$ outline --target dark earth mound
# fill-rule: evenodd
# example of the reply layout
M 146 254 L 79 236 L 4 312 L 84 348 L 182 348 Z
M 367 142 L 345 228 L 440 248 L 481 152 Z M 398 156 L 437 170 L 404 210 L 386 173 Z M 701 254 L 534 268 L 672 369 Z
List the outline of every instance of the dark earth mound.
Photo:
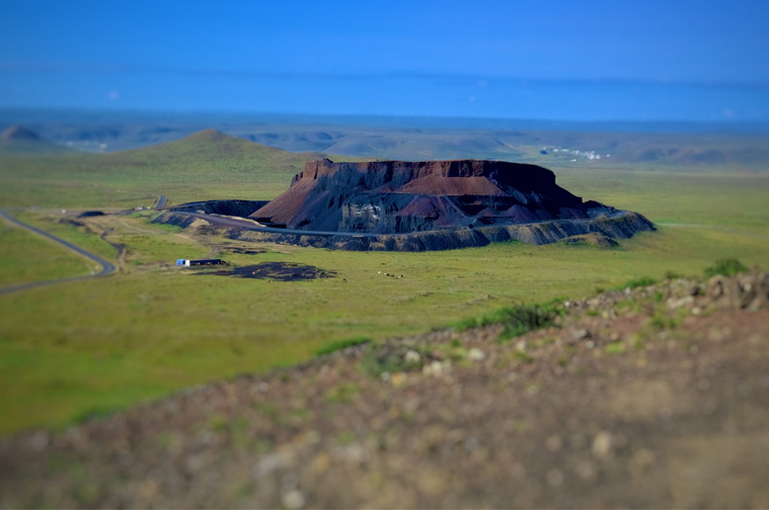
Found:
M 266 250 L 250 250 L 239 248 L 228 248 L 228 250 L 232 253 L 248 255 L 255 255 L 263 253 L 266 253 Z
M 178 205 L 171 208 L 173 210 L 191 212 L 196 212 L 201 211 L 207 214 L 214 214 L 247 217 L 259 209 L 265 206 L 270 201 L 234 200 L 210 200 L 208 201 L 187 203 Z
M 105 214 L 104 212 L 96 210 L 92 210 L 94 211 L 85 211 L 78 215 L 78 218 L 86 218 L 91 217 L 104 216 Z
M 310 231 L 398 234 L 466 227 L 497 226 L 559 220 L 587 220 L 618 215 L 622 212 L 594 201 L 584 201 L 556 184 L 554 172 L 535 165 L 490 161 L 467 160 L 414 162 L 394 161 L 351 163 L 335 163 L 326 159 L 305 164 L 304 171 L 295 176 L 289 190 L 253 213 L 251 217 L 266 224 Z
M 237 267 L 202 273 L 197 273 L 203 275 L 209 275 L 232 276 L 241 278 L 264 279 L 282 281 L 288 281 L 309 280 L 321 278 L 329 278 L 334 276 L 333 272 L 323 270 L 313 266 L 293 263 L 275 262 L 266 262 L 261 264 Z

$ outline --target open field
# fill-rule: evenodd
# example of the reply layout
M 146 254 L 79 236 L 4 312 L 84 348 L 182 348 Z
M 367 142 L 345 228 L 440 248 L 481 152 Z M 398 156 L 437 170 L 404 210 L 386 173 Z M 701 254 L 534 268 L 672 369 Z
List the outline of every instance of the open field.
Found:
M 334 340 L 363 337 L 375 339 L 420 332 L 484 313 L 518 300 L 528 302 L 589 295 L 641 276 L 660 278 L 668 271 L 695 276 L 719 257 L 735 257 L 747 264 L 767 265 L 769 252 L 769 174 L 737 172 L 725 167 L 704 173 L 654 170 L 624 166 L 597 168 L 553 165 L 560 184 L 578 195 L 642 213 L 655 222 L 700 226 L 668 226 L 623 242 L 619 250 L 557 245 L 500 244 L 476 249 L 431 253 L 360 253 L 237 243 L 231 240 L 150 225 L 151 212 L 88 219 L 92 232 L 105 233 L 109 242 L 125 246 L 118 275 L 0 297 L 0 432 L 7 433 L 30 427 L 57 427 L 81 418 L 162 396 L 186 386 L 303 361 Z M 286 188 L 292 176 L 311 155 L 286 153 L 208 132 L 192 139 L 126 153 L 48 157 L 0 157 L 2 205 L 45 205 L 56 209 L 24 212 L 20 218 L 105 257 L 115 258 L 118 250 L 84 228 L 62 221 L 61 208 L 152 205 L 160 193 L 174 202 L 208 198 L 270 199 Z M 169 266 L 176 259 L 216 254 L 237 266 L 274 262 L 306 264 L 336 275 L 331 278 L 287 282 L 192 274 Z M 70 271 L 27 236 L 14 234 L 3 243 L 4 260 L 17 261 L 0 267 L 0 281 L 15 282 L 49 278 L 51 271 Z M 231 247 L 261 252 L 251 255 L 231 252 Z M 378 271 L 405 275 L 401 280 L 384 277 Z
M 554 168 L 560 185 L 583 197 L 597 200 L 618 207 L 642 213 L 656 223 L 696 224 L 730 228 L 769 235 L 769 207 L 766 202 L 769 195 L 769 175 L 748 173 L 716 173 L 668 172 L 633 170 L 614 170 L 562 169 Z
M 333 278 L 288 282 L 199 275 L 167 266 L 177 257 L 204 255 L 209 248 L 147 223 L 141 218 L 126 218 L 131 228 L 116 229 L 109 238 L 129 245 L 123 274 L 94 281 L 80 282 L 2 297 L 0 339 L 3 433 L 30 427 L 63 425 L 81 417 L 123 407 L 191 385 L 303 361 L 334 340 L 358 337 L 377 339 L 423 331 L 506 305 L 513 301 L 537 302 L 560 296 L 585 296 L 642 275 L 660 279 L 666 271 L 697 275 L 717 257 L 738 256 L 743 262 L 766 264 L 769 241 L 715 230 L 667 228 L 623 242 L 621 250 L 552 245 L 498 244 L 483 248 L 431 253 L 377 253 L 337 252 L 281 246 L 256 246 L 265 253 L 250 255 L 223 252 L 219 255 L 237 266 L 273 261 L 312 265 L 336 274 Z M 404 275 L 403 280 L 378 275 L 379 270 Z M 227 245 L 227 239 L 197 239 Z M 56 235 L 67 237 L 61 226 Z
M 67 250 L 22 229 L 10 226 L 0 219 L 0 287 L 40 280 L 50 280 L 86 274 L 91 270 L 85 260 Z
M 299 366 L 220 381 L 56 433 L 37 431 L 0 438 L 0 501 L 5 507 L 126 508 L 193 506 L 232 508 L 477 508 L 622 508 L 769 507 L 769 490 L 765 475 L 769 466 L 769 379 L 765 370 L 769 357 L 769 273 L 752 272 L 714 281 L 676 279 L 570 302 L 568 308 L 550 308 L 551 321 L 525 322 L 535 330 L 512 339 L 505 336 L 505 322 L 462 331 L 445 330 L 340 349 Z
M 30 206 L 66 208 L 152 206 L 160 194 L 170 195 L 177 202 L 216 198 L 239 198 L 245 189 L 250 189 L 255 199 L 271 198 L 284 190 L 295 173 L 301 170 L 305 161 L 321 158 L 317 153 L 291 153 L 220 134 L 211 129 L 174 142 L 133 151 L 105 154 L 87 154 L 79 153 L 57 156 L 29 156 L 0 155 L 0 174 L 3 184 L 0 194 L 0 206 Z

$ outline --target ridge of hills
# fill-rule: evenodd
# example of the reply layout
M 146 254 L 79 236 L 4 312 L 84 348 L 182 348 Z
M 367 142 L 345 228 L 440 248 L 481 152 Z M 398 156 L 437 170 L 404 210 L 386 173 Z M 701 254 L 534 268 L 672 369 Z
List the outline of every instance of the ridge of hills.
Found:
M 258 199 L 272 198 L 285 189 L 293 175 L 301 170 L 305 162 L 327 156 L 319 153 L 295 153 L 234 137 L 212 129 L 207 129 L 178 140 L 126 151 L 107 153 L 88 153 L 68 151 L 64 154 L 40 154 L 36 157 L 18 157 L 22 154 L 8 153 L 0 156 L 0 167 L 4 180 L 8 180 L 7 192 L 0 192 L 0 205 L 52 205 L 57 207 L 122 206 L 161 194 L 168 194 L 177 202 L 216 198 L 243 198 L 242 188 L 247 186 L 249 198 Z
M 36 140 L 41 138 L 38 134 L 23 126 L 18 124 L 15 124 L 5 129 L 0 135 L 0 140 L 5 140 L 14 139 L 18 140 L 25 139 L 32 139 Z
M 269 146 L 297 152 L 312 151 L 350 156 L 400 160 L 487 159 L 530 162 L 548 166 L 577 164 L 593 166 L 638 165 L 663 167 L 765 171 L 769 160 L 766 131 L 676 131 L 672 125 L 649 131 L 638 125 L 638 131 L 612 130 L 611 125 L 599 124 L 578 132 L 559 124 L 514 123 L 505 129 L 495 122 L 476 123 L 464 127 L 448 122 L 444 128 L 434 123 L 398 126 L 383 124 L 342 125 L 306 119 L 302 122 L 275 118 L 253 120 L 237 117 L 228 118 L 150 119 L 135 118 L 109 121 L 105 119 L 81 119 L 76 116 L 57 120 L 49 115 L 46 120 L 19 113 L 16 118 L 23 118 L 47 139 L 88 151 L 109 151 L 133 149 L 180 139 L 205 126 L 220 127 L 233 136 Z M 602 156 L 602 161 L 586 159 L 590 153 Z
M 0 153 L 19 155 L 56 154 L 71 152 L 69 148 L 64 147 L 43 139 L 40 135 L 26 127 L 19 124 L 15 124 L 3 130 L 0 134 Z

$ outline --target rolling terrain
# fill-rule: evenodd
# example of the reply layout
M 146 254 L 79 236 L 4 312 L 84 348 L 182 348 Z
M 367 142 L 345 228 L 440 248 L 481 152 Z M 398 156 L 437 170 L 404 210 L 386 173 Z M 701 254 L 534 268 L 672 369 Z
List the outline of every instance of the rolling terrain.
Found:
M 8 127 L 0 133 L 0 154 L 7 155 L 30 155 L 53 154 L 59 154 L 71 152 L 71 150 L 43 139 L 36 133 L 20 125 L 16 124 Z
M 534 163 L 549 167 L 555 165 L 605 167 L 609 164 L 631 166 L 641 164 L 650 168 L 702 171 L 728 168 L 746 171 L 767 171 L 769 128 L 764 124 L 715 123 L 595 122 L 589 123 L 492 119 L 271 115 L 160 114 L 120 113 L 102 114 L 76 111 L 42 112 L 27 110 L 0 110 L 0 128 L 21 121 L 54 142 L 89 152 L 113 152 L 150 146 L 177 140 L 212 126 L 230 135 L 268 146 L 296 152 L 319 152 L 349 156 L 395 160 L 488 159 Z
M 2 433 L 62 426 L 167 395 L 183 387 L 306 361 L 319 349 L 341 339 L 364 338 L 379 340 L 445 326 L 448 318 L 465 319 L 517 302 L 541 302 L 557 297 L 585 297 L 638 277 L 662 278 L 668 270 L 685 275 L 697 274 L 719 257 L 737 257 L 745 263 L 765 265 L 769 244 L 769 176 L 730 167 L 680 170 L 641 165 L 553 166 L 560 183 L 572 192 L 623 209 L 636 210 L 661 227 L 657 233 L 643 233 L 612 248 L 577 245 L 530 246 L 514 242 L 436 253 L 354 253 L 281 245 L 251 234 L 232 239 L 226 231 L 194 224 L 186 229 L 152 223 L 158 213 L 150 211 L 76 219 L 82 209 L 128 208 L 137 205 L 153 206 L 163 194 L 172 204 L 208 198 L 271 199 L 288 188 L 293 175 L 318 154 L 291 154 L 207 130 L 189 139 L 121 153 L 21 157 L 0 155 L 3 205 L 50 207 L 18 213 L 19 218 L 113 261 L 120 270 L 108 280 L 84 281 L 0 297 L 0 351 L 2 362 Z M 178 271 L 172 265 L 177 258 L 222 257 L 236 268 L 264 264 L 310 266 L 334 277 L 309 280 L 252 279 Z M 4 248 L 3 269 L 9 282 L 41 280 L 56 269 L 55 259 L 34 259 L 21 271 L 24 255 L 36 249 L 21 235 Z M 121 253 L 99 237 L 124 248 Z M 405 275 L 395 280 L 383 274 Z
M 249 375 L 179 392 L 170 397 L 58 432 L 36 431 L 0 439 L 0 504 L 10 507 L 43 506 L 90 507 L 201 506 L 262 508 L 441 507 L 652 507 L 766 507 L 769 502 L 765 473 L 768 468 L 769 382 L 765 369 L 769 356 L 769 273 L 754 272 L 730 277 L 714 276 L 708 280 L 672 278 L 655 285 L 640 285 L 543 308 L 510 307 L 507 312 L 460 327 L 375 343 L 342 342 L 308 363 L 262 375 Z
M 0 180 L 4 184 L 0 193 L 0 204 L 4 206 L 101 207 L 131 207 L 135 205 L 153 205 L 160 194 L 172 196 L 177 202 L 213 198 L 242 198 L 243 189 L 256 198 L 272 198 L 294 174 L 298 172 L 306 161 L 317 159 L 323 155 L 315 153 L 293 153 L 261 145 L 226 135 L 214 130 L 204 130 L 177 141 L 130 151 L 100 154 L 88 154 L 71 151 L 67 154 L 52 156 L 41 155 L 33 157 L 0 154 Z

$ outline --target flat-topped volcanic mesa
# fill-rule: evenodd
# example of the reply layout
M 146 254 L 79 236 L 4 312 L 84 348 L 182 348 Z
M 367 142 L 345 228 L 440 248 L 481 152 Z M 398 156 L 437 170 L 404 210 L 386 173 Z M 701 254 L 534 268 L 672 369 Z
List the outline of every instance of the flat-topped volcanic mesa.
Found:
M 304 171 L 295 176 L 287 191 L 251 215 L 255 220 L 292 229 L 315 231 L 394 234 L 455 228 L 506 225 L 556 220 L 587 220 L 604 215 L 612 216 L 622 212 L 594 201 L 586 202 L 556 184 L 554 172 L 535 165 L 493 161 L 466 160 L 413 162 L 389 161 L 354 163 L 336 163 L 325 159 L 306 163 Z

